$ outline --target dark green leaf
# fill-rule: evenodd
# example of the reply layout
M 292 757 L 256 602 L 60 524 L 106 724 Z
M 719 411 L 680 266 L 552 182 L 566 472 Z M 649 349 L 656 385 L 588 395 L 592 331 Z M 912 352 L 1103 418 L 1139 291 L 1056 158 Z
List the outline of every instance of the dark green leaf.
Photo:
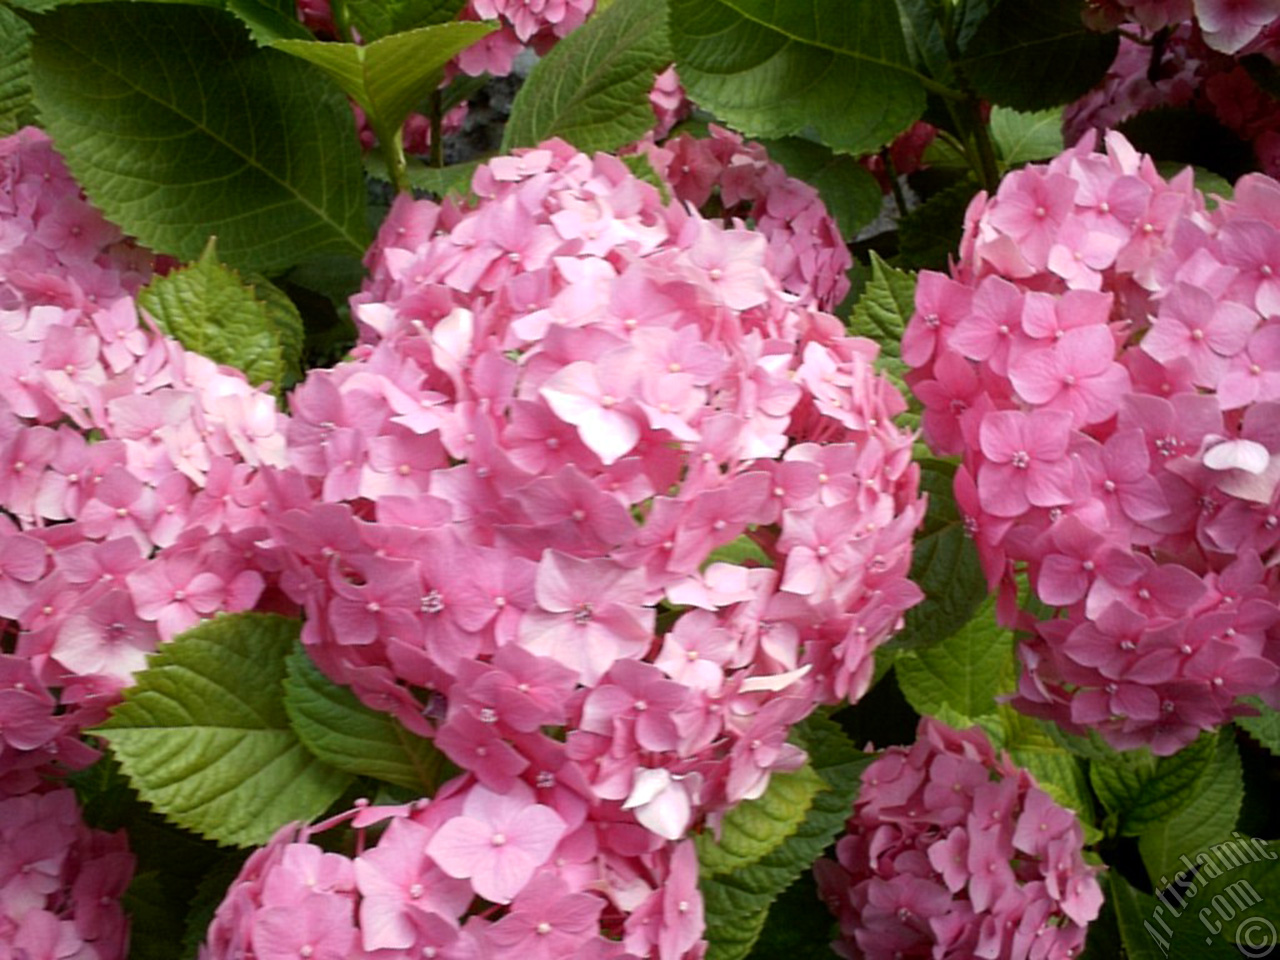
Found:
M 281 10 L 277 4 L 261 0 L 227 0 L 226 8 L 244 23 L 253 38 L 259 45 L 268 46 L 280 39 L 291 38 L 304 41 L 315 40 L 314 35 L 303 25 L 294 12 Z
M 806 134 L 840 152 L 858 155 L 876 150 L 917 120 L 925 107 L 925 89 L 909 58 L 896 5 L 882 0 L 670 0 L 672 43 L 683 84 L 697 103 L 750 137 L 775 138 Z
M 287 676 L 284 685 L 284 704 L 293 728 L 304 745 L 315 755 L 329 765 L 352 774 L 370 777 L 415 790 L 421 795 L 431 794 L 443 779 L 442 771 L 450 766 L 442 753 L 429 741 L 408 731 L 389 714 L 374 711 L 362 704 L 351 691 L 332 682 L 315 665 L 304 649 L 297 649 L 288 657 Z
M 1200 850 L 1229 837 L 1236 824 L 1243 800 L 1244 786 L 1240 757 L 1231 729 L 1227 728 L 1217 736 L 1213 755 L 1203 773 L 1189 803 L 1178 813 L 1165 817 L 1144 830 L 1139 837 L 1139 848 L 1153 886 L 1162 886 L 1161 877 L 1173 875 L 1180 867 L 1179 856 L 1193 856 Z
M 914 546 L 910 577 L 925 593 L 924 601 L 906 612 L 904 629 L 889 642 L 893 647 L 910 649 L 920 645 L 936 642 L 950 636 L 970 621 L 988 594 L 987 582 L 972 541 L 966 533 L 963 519 L 956 506 L 952 490 L 955 465 L 944 460 L 922 459 L 921 487 L 930 498 L 925 520 Z
M 1200 791 L 1202 778 L 1210 767 L 1216 752 L 1216 734 L 1205 734 L 1173 756 L 1154 758 L 1144 750 L 1119 755 L 1110 763 L 1095 761 L 1090 764 L 1090 779 L 1094 790 L 1106 809 L 1115 819 L 1115 834 L 1135 837 L 1190 806 Z
M 522 146 L 533 146 L 551 137 L 560 137 L 586 152 L 612 150 L 636 140 L 653 128 L 656 122 L 648 97 L 656 75 L 672 61 L 666 26 L 665 0 L 617 0 L 563 40 L 535 67 L 515 99 L 502 142 L 503 152 Z
M 1273 957 L 1280 948 L 1280 915 L 1275 907 L 1280 901 L 1280 859 L 1268 859 L 1280 853 L 1280 843 L 1234 834 L 1224 838 L 1195 860 L 1198 869 L 1193 888 L 1179 887 L 1183 905 L 1171 891 L 1161 898 L 1167 908 L 1164 915 L 1171 930 L 1169 956 L 1178 960 L 1224 960 Z
M 170 877 L 155 871 L 139 871 L 134 876 L 120 902 L 130 918 L 129 960 L 172 960 L 174 944 L 181 942 L 184 932 L 183 917 L 186 891 L 175 887 Z
M 465 0 L 346 0 L 347 15 L 365 43 L 419 27 L 445 23 L 454 20 L 465 4 Z
M 834 153 L 828 148 L 809 140 L 793 137 L 766 143 L 771 158 L 782 164 L 790 176 L 803 181 L 817 189 L 828 210 L 835 219 L 845 240 L 850 242 L 861 228 L 876 219 L 882 207 L 882 192 L 874 176 L 853 157 Z
M 10 135 L 34 121 L 34 108 L 30 81 L 31 49 L 31 28 L 23 19 L 5 7 L 0 7 L 0 137 Z
M 42 119 L 75 177 L 107 217 L 151 247 L 189 261 L 199 256 L 211 235 L 217 235 L 221 257 L 238 268 L 273 274 L 312 256 L 334 252 L 362 253 L 369 239 L 364 216 L 365 192 L 350 109 L 338 91 L 318 82 L 312 68 L 253 45 L 236 19 L 220 11 L 160 4 L 111 4 L 65 7 L 40 20 L 33 46 L 33 84 Z
M 980 96 L 994 103 L 1026 111 L 1041 110 L 1077 99 L 1099 82 L 1115 58 L 1119 38 L 1113 33 L 1098 33 L 1085 28 L 1080 0 L 1039 0 L 1035 3 L 1002 2 L 991 16 L 987 16 L 962 45 L 958 66 Z
M 245 846 L 264 843 L 283 823 L 317 817 L 341 794 L 351 777 L 314 758 L 291 728 L 281 695 L 286 659 L 300 635 L 300 622 L 271 615 L 245 613 L 220 616 L 181 635 L 152 656 L 109 719 L 92 732 L 105 736 L 138 795 L 173 823 L 220 843 Z
M 977 190 L 976 184 L 967 178 L 935 194 L 899 221 L 899 252 L 895 262 L 913 269 L 947 270 L 949 258 L 956 257 L 962 232 L 965 211 Z
M 219 263 L 212 240 L 200 259 L 186 268 L 158 277 L 139 294 L 139 303 L 156 321 L 163 330 L 180 341 L 186 348 L 243 371 L 253 384 L 270 382 L 280 389 L 287 370 L 280 323 L 292 348 L 301 349 L 301 318 L 287 318 L 283 304 L 277 299 L 271 309 L 256 297 L 254 287 L 243 284 L 236 273 Z M 298 355 L 293 356 L 292 367 L 298 370 Z
M 1110 871 L 1103 875 L 1108 906 L 1113 913 L 1128 960 L 1163 960 L 1167 957 L 1168 941 L 1160 942 L 1167 934 L 1161 926 L 1161 914 L 1167 915 L 1166 909 L 1152 896 L 1137 890 L 1118 872 Z

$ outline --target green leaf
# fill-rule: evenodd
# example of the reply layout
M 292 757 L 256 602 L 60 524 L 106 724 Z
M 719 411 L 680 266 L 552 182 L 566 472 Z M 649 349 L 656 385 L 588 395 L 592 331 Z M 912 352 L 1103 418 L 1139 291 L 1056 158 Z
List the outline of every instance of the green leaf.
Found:
M 918 461 L 921 466 L 921 489 L 930 496 L 925 520 L 914 545 L 910 577 L 924 592 L 926 599 L 906 612 L 904 629 L 888 642 L 892 647 L 908 649 L 943 640 L 968 623 L 988 595 L 988 585 L 972 541 L 966 533 L 963 519 L 956 505 L 952 491 L 955 465 L 946 461 L 924 458 Z
M 305 650 L 298 648 L 289 656 L 284 691 L 284 704 L 294 731 L 309 750 L 328 765 L 355 775 L 367 776 L 415 790 L 421 795 L 431 794 L 442 780 L 442 771 L 449 766 L 447 759 L 431 742 L 408 731 L 393 716 L 369 709 L 349 690 L 333 683 L 317 668 Z
M 719 875 L 704 870 L 700 879 L 707 922 L 708 960 L 737 960 L 748 955 L 765 924 L 771 904 L 796 878 L 810 869 L 815 858 L 833 841 L 851 814 L 862 771 L 875 757 L 859 751 L 835 722 L 815 714 L 796 728 L 795 734 L 809 753 L 809 767 L 823 780 L 824 788 L 814 793 L 808 811 L 793 831 L 760 858 Z M 706 844 L 699 839 L 700 859 Z
M 636 153 L 619 157 L 635 177 L 653 186 L 658 190 L 662 203 L 669 204 L 671 200 L 669 185 L 654 168 L 648 156 L 644 154 Z
M 878 0 L 671 0 L 671 37 L 681 80 L 693 100 L 748 136 L 770 139 L 804 134 L 840 152 L 858 155 L 876 150 L 921 117 L 926 102 L 923 78 L 913 70 L 895 4 Z
M 1006 749 L 1016 764 L 1029 770 L 1043 789 L 1060 805 L 1075 812 L 1088 832 L 1097 818 L 1086 772 L 1081 762 L 1054 737 L 1052 724 L 1019 712 L 1002 703 L 998 709 L 1002 735 L 1002 749 Z
M 183 920 L 184 891 L 175 891 L 171 878 L 156 871 L 139 871 L 132 879 L 120 902 L 130 919 L 129 960 L 172 960 L 174 944 L 181 942 L 185 931 Z
M 956 255 L 961 237 L 965 212 L 978 188 L 973 180 L 966 178 L 938 192 L 899 220 L 899 252 L 895 261 L 913 269 L 947 270 L 949 259 Z
M 655 76 L 672 61 L 666 26 L 666 4 L 661 0 L 618 0 L 566 37 L 535 67 L 514 100 L 501 148 L 504 152 L 520 146 L 532 146 L 554 136 L 562 138 L 585 152 L 612 150 L 643 137 L 656 123 L 648 98 Z
M 292 368 L 298 371 L 302 323 L 295 313 L 286 319 L 284 305 L 274 294 L 271 307 L 256 298 L 254 287 L 244 284 L 236 273 L 219 263 L 212 239 L 199 260 L 183 269 L 157 278 L 139 294 L 139 305 L 154 317 L 162 330 L 179 340 L 186 348 L 243 371 L 253 384 L 270 382 L 281 388 L 287 368 L 281 324 L 292 348 L 299 350 L 292 358 Z
M 305 371 L 302 363 L 306 334 L 305 325 L 297 307 L 285 292 L 260 275 L 254 275 L 248 278 L 248 284 L 278 336 L 284 372 L 281 383 L 281 393 L 285 392 L 304 377 Z
M 365 45 L 284 38 L 270 43 L 272 48 L 313 63 L 327 73 L 343 91 L 360 105 L 380 138 L 389 139 L 397 135 L 405 120 L 422 99 L 438 87 L 446 64 L 460 51 L 493 32 L 495 23 L 455 22 L 424 27 L 388 36 Z
M 784 166 L 790 176 L 803 181 L 817 189 L 828 210 L 836 220 L 843 238 L 851 242 L 860 229 L 877 218 L 882 206 L 882 191 L 874 176 L 853 157 L 836 153 L 813 141 L 797 137 L 769 141 L 765 144 L 771 158 Z
M 1160 899 L 1179 908 L 1177 917 L 1166 911 L 1171 932 L 1169 957 L 1185 960 L 1237 960 L 1241 957 L 1252 958 L 1273 957 L 1280 942 L 1276 904 L 1280 902 L 1280 859 L 1274 859 L 1280 847 L 1274 840 L 1254 843 L 1253 838 L 1235 834 L 1223 838 L 1195 862 L 1199 868 L 1193 888 L 1181 888 L 1182 907 L 1172 891 Z
M 35 120 L 29 72 L 31 63 L 31 27 L 20 17 L 7 8 L 0 7 L 0 136 L 9 136 Z
M 1036 4 L 1000 2 L 967 39 L 961 38 L 961 58 L 955 66 L 966 76 L 979 95 L 993 103 L 1026 111 L 1040 110 L 1077 99 L 1099 82 L 1113 61 L 1119 42 L 1115 33 L 1097 33 L 1084 27 L 1079 0 L 1037 0 Z
M 1115 823 L 1114 835 L 1137 836 L 1185 809 L 1194 801 L 1216 752 L 1216 734 L 1205 734 L 1170 757 L 1153 758 L 1146 750 L 1118 754 L 1111 763 L 1093 761 L 1090 766 L 1090 779 L 1094 790 Z
M 279 5 L 263 0 L 227 0 L 226 9 L 237 16 L 248 29 L 255 42 L 261 46 L 269 46 L 277 40 L 291 38 L 305 41 L 314 40 L 314 36 L 297 18 L 296 14 L 280 9 Z
M 454 20 L 465 4 L 465 0 L 346 0 L 346 10 L 351 22 L 366 43 L 397 33 L 424 26 L 446 23 Z
M 1161 947 L 1161 939 L 1167 935 L 1161 926 L 1156 910 L 1165 913 L 1165 908 L 1156 901 L 1155 897 L 1137 890 L 1120 874 L 1113 870 L 1103 874 L 1102 879 L 1107 896 L 1105 909 L 1110 908 L 1114 915 L 1128 960 L 1166 960 L 1168 941 Z
M 1179 812 L 1163 819 L 1144 830 L 1139 837 L 1139 848 L 1149 876 L 1156 887 L 1164 886 L 1161 877 L 1172 876 L 1180 868 L 1180 855 L 1192 857 L 1203 849 L 1228 837 L 1236 825 L 1244 795 L 1243 773 L 1239 753 L 1231 731 L 1228 727 L 1217 736 L 1213 756 L 1203 772 L 1190 802 Z
M 799 827 L 818 792 L 828 789 L 827 784 L 808 764 L 796 771 L 774 774 L 765 793 L 757 799 L 743 802 L 726 814 L 717 839 L 706 832 L 696 838 L 702 874 L 712 876 L 728 873 L 755 862 L 777 847 Z
M 904 653 L 895 663 L 895 669 L 903 694 L 915 710 L 922 715 L 934 714 L 945 705 L 966 717 L 973 718 L 996 712 L 995 695 L 1005 692 L 1002 678 L 1007 674 L 1007 665 L 1012 658 L 1013 640 L 1011 632 L 1002 628 L 995 622 L 995 598 L 988 598 L 967 625 L 946 639 Z
M 901 341 L 904 329 L 913 313 L 916 279 L 914 274 L 889 266 L 873 251 L 871 255 L 871 277 L 854 307 L 849 324 L 852 335 L 868 337 L 880 345 L 881 351 L 876 366 L 888 375 L 906 395 L 910 396 L 903 378 L 908 369 L 901 359 Z
M 1259 711 L 1258 716 L 1240 716 L 1235 719 L 1235 723 L 1274 755 L 1280 756 L 1280 713 L 1267 706 L 1257 697 L 1249 697 L 1244 700 Z
M 998 150 L 1005 169 L 1056 156 L 1064 150 L 1062 134 L 1062 108 L 1053 108 L 1032 113 L 1023 113 L 1004 107 L 994 107 L 990 119 L 991 136 Z
M 286 658 L 298 639 L 300 622 L 272 615 L 245 613 L 220 616 L 183 634 L 154 654 L 107 721 L 91 732 L 105 737 L 138 795 L 173 823 L 220 843 L 247 846 L 264 843 L 284 823 L 317 817 L 341 794 L 351 777 L 312 756 L 290 726 L 281 695 Z
M 212 234 L 217 236 L 221 256 L 233 266 L 272 275 L 319 253 L 362 253 L 370 240 L 364 212 L 365 192 L 350 109 L 338 91 L 317 83 L 311 67 L 254 47 L 235 18 L 216 10 L 158 4 L 66 6 L 41 19 L 33 43 L 33 85 L 43 121 L 76 178 L 107 217 L 148 246 L 189 261 L 198 257 Z

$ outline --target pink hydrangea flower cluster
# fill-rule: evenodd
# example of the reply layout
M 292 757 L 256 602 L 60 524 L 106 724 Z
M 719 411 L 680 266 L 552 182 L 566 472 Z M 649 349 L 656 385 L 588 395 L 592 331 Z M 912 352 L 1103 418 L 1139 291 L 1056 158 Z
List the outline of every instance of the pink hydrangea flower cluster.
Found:
M 1047 164 L 1009 173 L 994 197 L 979 194 L 969 210 L 960 258 L 951 275 L 922 272 L 902 352 L 924 411 L 924 433 L 936 451 L 964 456 L 955 487 L 991 582 L 1001 584 L 1003 620 L 1014 626 L 1015 570 L 1025 569 L 1040 600 L 1060 610 L 1019 647 L 1023 667 L 1016 706 L 1078 732 L 1095 729 L 1119 749 L 1147 744 L 1166 755 L 1245 710 L 1242 695 L 1280 696 L 1280 585 L 1276 571 L 1280 526 L 1280 326 L 1280 183 L 1255 173 L 1239 180 L 1234 200 L 1209 211 L 1188 170 L 1167 181 L 1118 134 L 1109 134 L 1104 153 L 1092 152 L 1090 139 Z
M 469 0 L 458 18 L 464 20 L 496 20 L 502 25 L 499 29 L 461 53 L 454 61 L 460 71 L 470 76 L 478 76 L 487 73 L 493 76 L 505 76 L 511 73 L 517 56 L 528 47 L 543 55 L 559 40 L 581 25 L 595 9 L 596 0 Z
M 646 141 L 638 147 L 668 184 L 677 200 L 701 208 L 714 197 L 726 222 L 749 221 L 767 239 L 770 270 L 788 293 L 799 297 L 801 303 L 829 311 L 835 308 L 849 292 L 848 272 L 854 263 L 837 225 L 814 187 L 789 176 L 781 165 L 771 160 L 762 144 L 744 140 L 734 132 L 712 125 L 707 139 L 682 134 L 658 146 Z
M 260 548 L 263 465 L 285 466 L 284 437 L 274 398 L 246 382 L 243 375 L 186 350 L 141 318 L 132 295 L 150 275 L 151 255 L 128 242 L 86 202 L 44 134 L 30 129 L 0 141 L 0 505 L 0 615 L 9 625 L 0 665 L 0 794 L 30 789 L 45 765 L 84 766 L 95 754 L 75 740 L 76 731 L 101 719 L 156 645 L 218 610 L 245 610 L 257 605 L 272 566 Z
M 59 787 L 0 799 L 0 955 L 16 958 L 76 958 L 80 960 L 122 960 L 127 954 L 128 929 L 120 899 L 133 875 L 134 863 L 123 832 L 112 834 L 86 827 L 81 818 L 73 790 Z
M 844 939 L 832 945 L 841 957 L 871 960 L 967 960 L 976 956 L 993 960 L 1066 960 L 1080 954 L 1089 922 L 1097 918 L 1103 899 L 1095 870 L 1082 860 L 1083 832 L 1078 819 L 1037 786 L 1031 775 L 995 752 L 979 727 L 957 732 L 931 718 L 923 718 L 914 746 L 889 748 L 863 772 L 860 796 L 836 849 L 837 861 L 821 860 L 814 866 L 820 893 L 838 919 Z
M 1088 130 L 1105 131 L 1145 111 L 1165 107 L 1191 107 L 1212 117 L 1253 147 L 1259 169 L 1273 176 L 1280 175 L 1280 108 L 1239 62 L 1239 57 L 1256 54 L 1280 64 L 1280 3 L 1275 0 L 1250 0 L 1244 3 L 1198 3 L 1193 21 L 1190 0 L 1174 2 L 1116 3 L 1105 12 L 1101 26 L 1125 25 L 1130 29 L 1121 38 L 1117 56 L 1102 83 L 1064 111 L 1064 137 L 1073 144 Z M 1158 44 L 1153 42 L 1156 31 L 1162 31 Z M 1209 32 L 1212 23 L 1220 32 Z
M 858 698 L 870 682 L 873 651 L 921 594 L 908 578 L 911 534 L 923 516 L 909 434 L 893 425 L 903 399 L 872 367 L 878 349 L 781 286 L 771 242 L 761 233 L 704 219 L 631 174 L 621 160 L 552 143 L 482 165 L 473 182 L 477 206 L 399 199 L 368 257 L 372 278 L 352 306 L 363 336 L 349 363 L 313 372 L 293 393 L 288 452 L 300 482 L 280 486 L 272 530 L 288 554 L 281 584 L 307 610 L 303 640 L 319 666 L 374 707 L 391 711 L 495 792 L 554 790 L 559 805 L 599 807 L 673 841 L 695 824 L 765 790 L 771 773 L 804 761 L 786 733 L 817 704 Z
M 561 960 L 568 957 L 596 960 L 694 960 L 704 955 L 702 899 L 697 886 L 697 859 L 692 840 L 670 845 L 623 823 L 586 816 L 582 808 L 567 809 L 548 794 L 521 784 L 506 793 L 493 792 L 468 777 L 448 783 L 434 799 L 396 808 L 363 807 L 313 828 L 289 825 L 250 857 L 217 910 L 199 960 L 233 960 L 250 956 L 265 960 L 373 960 L 423 956 L 440 960 Z M 311 838 L 349 822 L 358 837 L 354 855 L 327 852 Z M 381 832 L 371 847 L 365 837 L 375 823 Z

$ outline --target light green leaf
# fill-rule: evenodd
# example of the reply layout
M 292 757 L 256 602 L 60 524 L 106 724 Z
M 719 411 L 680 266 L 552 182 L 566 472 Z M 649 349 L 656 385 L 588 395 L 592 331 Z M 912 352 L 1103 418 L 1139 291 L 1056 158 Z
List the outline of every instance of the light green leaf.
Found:
M 828 210 L 835 219 L 845 241 L 852 241 L 859 229 L 876 219 L 882 207 L 882 191 L 874 176 L 853 157 L 835 153 L 827 147 L 799 137 L 791 137 L 765 143 L 770 157 L 784 166 L 790 176 L 803 181 L 816 188 Z
M 979 95 L 995 104 L 1026 111 L 1040 110 L 1077 99 L 1099 82 L 1113 61 L 1119 43 L 1116 34 L 1090 31 L 1082 21 L 1080 0 L 1039 0 L 1035 3 L 1000 3 L 967 38 L 960 38 L 961 58 L 955 66 L 966 76 Z
M 218 10 L 157 4 L 90 5 L 64 7 L 41 19 L 33 44 L 33 85 L 43 121 L 79 183 L 108 218 L 152 248 L 189 260 L 198 257 L 211 235 L 217 235 L 221 257 L 236 267 L 272 274 L 321 253 L 363 253 L 369 238 L 364 212 L 365 190 L 349 106 L 337 91 L 316 83 L 315 73 L 305 65 L 254 47 L 235 18 Z
M 420 28 L 382 38 L 366 45 L 286 39 L 274 40 L 271 47 L 319 66 L 365 111 L 371 125 L 383 139 L 395 137 L 412 109 L 439 85 L 445 66 L 457 53 L 494 31 L 496 24 L 475 22 L 456 22 Z
M 885 372 L 906 395 L 910 396 L 903 379 L 908 367 L 901 361 L 901 341 L 904 330 L 913 313 L 916 282 L 915 274 L 889 266 L 873 251 L 871 257 L 871 277 L 855 305 L 849 324 L 850 333 L 874 340 L 882 348 L 877 363 L 878 368 Z
M 671 202 L 671 196 L 669 186 L 654 168 L 647 155 L 640 153 L 624 155 L 620 158 L 634 176 L 643 181 L 653 186 L 658 190 L 662 203 L 667 204 Z
M 296 12 L 281 10 L 278 4 L 263 0 L 227 0 L 226 9 L 237 16 L 248 29 L 255 42 L 262 46 L 268 46 L 280 39 L 291 38 L 305 41 L 314 40 L 314 35 L 297 19 Z
M 465 4 L 465 0 L 346 0 L 346 10 L 351 22 L 366 43 L 397 33 L 419 27 L 445 23 L 454 20 Z
M 502 151 L 534 145 L 552 137 L 561 137 L 584 152 L 609 151 L 636 140 L 654 127 L 656 120 L 648 99 L 655 76 L 672 61 L 666 26 L 666 3 L 662 0 L 618 0 L 564 39 L 535 67 L 515 99 L 502 142 Z
M 291 348 L 299 350 L 292 359 L 292 369 L 299 369 L 301 321 L 295 313 L 287 319 L 283 303 L 277 297 L 270 308 L 255 296 L 255 288 L 242 282 L 236 272 L 220 264 L 212 239 L 200 259 L 187 267 L 159 277 L 139 293 L 139 303 L 167 333 L 180 341 L 186 348 L 243 371 L 252 384 L 272 382 L 279 390 L 287 370 L 280 323 L 284 325 Z
M 805 816 L 788 835 L 765 854 L 726 873 L 714 874 L 704 869 L 700 878 L 707 924 L 708 960 L 739 960 L 748 956 L 766 921 L 771 903 L 803 872 L 809 870 L 814 860 L 833 840 L 851 814 L 863 769 L 875 758 L 873 754 L 860 753 L 836 723 L 815 714 L 796 727 L 795 734 L 809 754 L 809 768 L 821 778 L 825 787 L 815 792 Z M 699 838 L 700 861 L 706 842 Z
M 1190 802 L 1179 812 L 1154 823 L 1139 835 L 1139 848 L 1153 886 L 1160 887 L 1163 876 L 1171 877 L 1181 868 L 1179 857 L 1185 855 L 1192 858 L 1203 849 L 1229 838 L 1239 816 L 1244 794 L 1242 767 L 1234 736 L 1228 727 L 1216 737 L 1214 753 L 1201 776 Z
M 734 540 L 715 549 L 711 552 L 704 566 L 719 562 L 743 566 L 759 566 L 770 567 L 774 566 L 773 560 L 764 551 L 756 540 L 748 534 L 743 534 Z
M 1267 706 L 1257 697 L 1250 697 L 1245 700 L 1259 712 L 1257 716 L 1240 716 L 1234 722 L 1260 744 L 1270 751 L 1273 755 L 1280 756 L 1280 713 Z
M 1004 692 L 1002 678 L 1012 657 L 1013 635 L 995 622 L 995 599 L 988 598 L 969 622 L 950 637 L 906 652 L 896 662 L 895 669 L 902 692 L 913 708 L 922 715 L 934 714 L 945 705 L 966 717 L 974 718 L 996 711 L 995 696 Z
M 818 792 L 828 789 L 825 782 L 807 765 L 797 771 L 772 775 L 767 791 L 761 797 L 741 803 L 725 816 L 718 839 L 713 839 L 709 832 L 697 836 L 698 855 L 703 874 L 712 876 L 728 873 L 759 860 L 794 832 L 803 820 Z
M 1053 737 L 1051 724 L 1019 712 L 1002 703 L 998 709 L 1003 738 L 1002 748 L 1007 750 L 1016 764 L 1029 770 L 1042 788 L 1060 805 L 1075 812 L 1088 832 L 1097 816 L 1085 769 L 1078 759 Z
M 1062 108 L 1053 108 L 1032 113 L 1023 113 L 1004 107 L 994 107 L 991 113 L 990 122 L 991 134 L 1006 170 L 1030 162 L 1048 159 L 1061 153 L 1064 148 L 1062 133 Z
M 304 747 L 290 725 L 281 694 L 286 658 L 299 638 L 300 622 L 272 615 L 245 613 L 220 616 L 183 634 L 154 654 L 107 721 L 91 732 L 105 737 L 139 796 L 176 824 L 219 843 L 248 846 L 264 843 L 285 822 L 314 819 L 341 795 L 351 777 L 318 760 Z
M 247 281 L 270 323 L 278 335 L 284 371 L 281 382 L 282 392 L 286 391 L 305 376 L 302 361 L 306 336 L 305 324 L 295 304 L 282 290 L 260 275 L 251 275 Z
M 940 641 L 950 636 L 970 621 L 988 594 L 987 582 L 972 540 L 966 533 L 963 519 L 956 505 L 952 491 L 955 465 L 943 460 L 920 458 L 922 491 L 928 494 L 929 502 L 925 519 L 914 544 L 910 577 L 924 592 L 926 599 L 906 612 L 904 628 L 888 642 L 892 647 L 908 649 Z
M 919 119 L 925 105 L 924 79 L 912 68 L 895 3 L 874 0 L 671 0 L 671 37 L 681 80 L 693 100 L 748 136 L 774 138 L 804 134 L 840 152 L 858 155 L 876 150 Z
M 1090 779 L 1094 790 L 1114 822 L 1113 835 L 1138 836 L 1154 826 L 1186 809 L 1195 799 L 1205 773 L 1209 768 L 1216 753 L 1216 734 L 1204 734 L 1195 741 L 1170 757 L 1153 758 L 1145 749 L 1119 755 L 1110 763 L 1095 761 L 1090 764 Z
M 31 27 L 20 17 L 7 8 L 0 7 L 0 136 L 8 136 L 35 120 L 29 72 L 31 61 Z
M 443 754 L 429 741 L 408 731 L 393 716 L 369 709 L 349 690 L 333 683 L 315 665 L 305 650 L 298 648 L 288 657 L 284 689 L 284 704 L 293 728 L 302 742 L 311 752 L 331 766 L 355 775 L 371 777 L 414 790 L 421 795 L 432 794 L 443 778 L 441 774 L 449 765 Z

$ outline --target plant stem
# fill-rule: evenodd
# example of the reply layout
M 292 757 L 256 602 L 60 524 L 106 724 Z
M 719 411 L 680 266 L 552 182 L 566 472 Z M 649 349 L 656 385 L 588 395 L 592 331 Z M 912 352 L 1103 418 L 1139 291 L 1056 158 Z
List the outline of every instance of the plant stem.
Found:
M 980 181 L 988 192 L 993 193 L 999 187 L 1000 173 L 993 143 L 990 137 L 989 126 L 982 117 L 980 104 L 977 99 L 970 99 L 969 104 L 972 123 L 972 136 L 978 153 Z

